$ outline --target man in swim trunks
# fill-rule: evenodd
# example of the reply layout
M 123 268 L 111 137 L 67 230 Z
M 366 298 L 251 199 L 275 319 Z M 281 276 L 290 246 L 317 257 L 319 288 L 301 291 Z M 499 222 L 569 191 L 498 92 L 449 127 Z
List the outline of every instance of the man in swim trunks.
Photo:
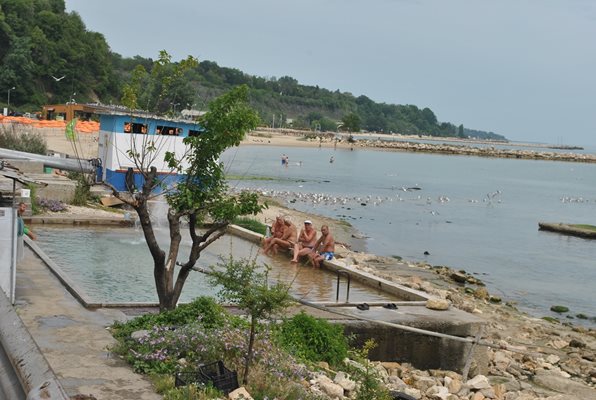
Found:
M 294 245 L 294 249 L 293 258 L 290 262 L 298 262 L 298 257 L 306 255 L 311 252 L 313 247 L 316 242 L 316 230 L 314 229 L 310 220 L 306 220 L 304 223 L 304 228 L 300 232 L 297 243 Z
M 311 262 L 314 268 L 319 268 L 323 260 L 329 260 L 333 259 L 334 255 L 335 247 L 335 242 L 333 237 L 329 231 L 328 225 L 322 225 L 321 230 L 322 236 L 318 239 L 313 248 L 310 254 Z M 317 254 L 317 252 L 320 246 L 320 250 Z
M 292 223 L 289 217 L 284 217 L 284 222 L 285 228 L 282 237 L 278 238 L 273 238 L 265 248 L 263 253 L 268 256 L 271 250 L 274 254 L 277 254 L 279 248 L 288 249 L 293 248 L 294 244 L 297 240 L 297 230 L 296 226 Z

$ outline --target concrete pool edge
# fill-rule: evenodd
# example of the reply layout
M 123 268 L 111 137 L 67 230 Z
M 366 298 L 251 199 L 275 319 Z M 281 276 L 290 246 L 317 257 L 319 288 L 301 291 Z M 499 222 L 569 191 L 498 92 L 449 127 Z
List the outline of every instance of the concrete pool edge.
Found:
M 408 301 L 426 301 L 435 297 L 424 292 L 406 287 L 387 280 L 345 264 L 345 263 L 334 258 L 329 261 L 325 260 L 321 263 L 325 269 L 334 272 L 338 272 L 343 271 L 349 274 L 351 278 L 357 280 L 367 286 L 398 297 Z M 236 236 L 257 244 L 261 243 L 264 237 L 263 235 L 241 227 L 236 225 L 228 225 L 228 232 Z
M 35 341 L 12 305 L 4 293 L 0 293 L 0 344 L 10 362 L 12 368 L 27 399 L 45 399 L 49 398 L 58 400 L 69 399 L 58 379 Z M 9 395 L 21 397 L 13 388 L 4 388 L 5 383 L 3 378 L 2 389 L 6 395 L 6 390 L 10 390 Z

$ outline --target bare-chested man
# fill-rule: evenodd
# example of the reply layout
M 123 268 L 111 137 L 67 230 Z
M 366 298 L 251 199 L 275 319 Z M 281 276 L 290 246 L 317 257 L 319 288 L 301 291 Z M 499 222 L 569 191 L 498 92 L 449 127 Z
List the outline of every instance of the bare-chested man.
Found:
M 318 239 L 309 255 L 310 256 L 312 265 L 317 268 L 320 267 L 322 260 L 329 260 L 333 259 L 334 255 L 335 247 L 335 242 L 333 237 L 329 231 L 328 225 L 322 225 L 321 230 L 322 236 Z
M 289 217 L 284 217 L 284 222 L 285 228 L 282 237 L 278 238 L 273 238 L 265 248 L 263 253 L 268 256 L 271 250 L 274 254 L 277 254 L 279 248 L 289 249 L 293 247 L 297 240 L 297 230 L 296 226 L 292 223 Z
M 274 238 L 281 238 L 283 235 L 285 227 L 283 218 L 280 214 L 279 216 L 277 216 L 274 222 L 271 227 L 271 236 L 269 237 L 264 239 L 263 244 L 263 248 L 265 249 Z
M 316 230 L 314 229 L 310 220 L 306 220 L 304 223 L 304 228 L 300 232 L 297 243 L 294 245 L 294 249 L 293 258 L 290 262 L 298 262 L 298 257 L 306 255 L 311 252 L 313 247 L 316 242 Z

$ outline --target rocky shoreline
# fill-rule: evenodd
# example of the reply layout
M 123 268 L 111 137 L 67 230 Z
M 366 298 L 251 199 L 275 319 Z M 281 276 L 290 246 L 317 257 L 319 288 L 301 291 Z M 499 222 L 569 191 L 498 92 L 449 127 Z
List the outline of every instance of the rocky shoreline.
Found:
M 352 228 L 338 221 L 285 208 L 278 205 L 273 205 L 256 217 L 265 223 L 278 214 L 290 214 L 296 221 L 308 216 L 318 228 L 323 223 L 328 224 L 340 242 L 345 241 L 344 246 L 338 246 L 337 259 L 364 271 L 411 288 L 424 291 L 449 302 L 452 306 L 479 316 L 487 321 L 482 337 L 483 342 L 493 344 L 487 349 L 489 360 L 488 371 L 483 374 L 472 363 L 468 380 L 455 371 L 423 371 L 403 363 L 375 363 L 375 367 L 387 387 L 391 390 L 407 394 L 415 399 L 470 400 L 494 399 L 499 400 L 524 400 L 537 399 L 564 400 L 596 398 L 596 330 L 568 323 L 532 317 L 516 309 L 514 305 L 488 293 L 483 283 L 474 276 L 443 266 L 438 267 L 422 263 L 412 263 L 353 250 L 351 241 L 359 237 Z M 308 382 L 314 391 L 319 391 L 333 397 L 342 387 L 344 395 L 349 395 L 352 384 L 343 374 L 328 371 Z

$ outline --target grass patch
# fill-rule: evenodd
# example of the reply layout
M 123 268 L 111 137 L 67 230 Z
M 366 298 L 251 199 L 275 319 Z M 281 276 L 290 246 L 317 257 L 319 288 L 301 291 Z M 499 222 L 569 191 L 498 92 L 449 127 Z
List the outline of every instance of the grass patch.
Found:
M 233 224 L 240 226 L 244 228 L 260 234 L 265 235 L 266 233 L 266 225 L 254 219 L 246 217 L 237 217 L 233 222 Z
M 587 224 L 571 224 L 570 226 L 574 228 L 580 229 L 587 230 L 591 231 L 596 232 L 596 226 Z
M 263 176 L 241 175 L 226 175 L 225 178 L 227 180 L 235 180 L 239 181 L 248 180 L 267 181 L 282 180 L 282 179 L 271 177 Z

